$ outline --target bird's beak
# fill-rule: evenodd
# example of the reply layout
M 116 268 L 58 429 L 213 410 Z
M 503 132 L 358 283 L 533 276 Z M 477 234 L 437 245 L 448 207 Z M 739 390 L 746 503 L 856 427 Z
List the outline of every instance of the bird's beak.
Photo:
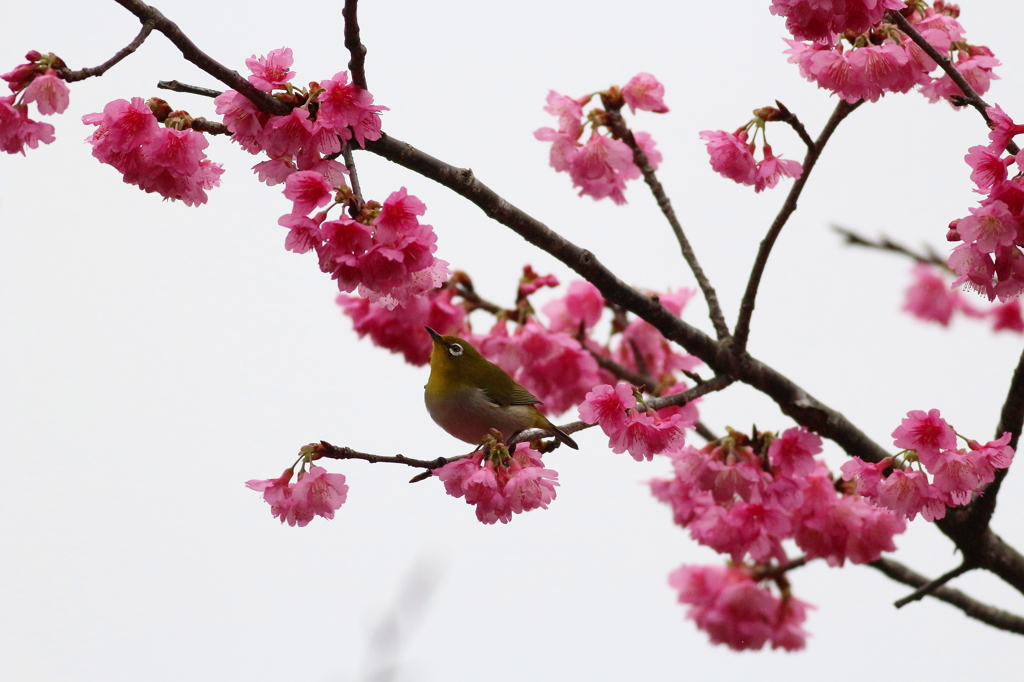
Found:
M 438 344 L 444 345 L 443 338 L 436 331 L 426 325 L 425 328 L 430 335 L 433 341 Z

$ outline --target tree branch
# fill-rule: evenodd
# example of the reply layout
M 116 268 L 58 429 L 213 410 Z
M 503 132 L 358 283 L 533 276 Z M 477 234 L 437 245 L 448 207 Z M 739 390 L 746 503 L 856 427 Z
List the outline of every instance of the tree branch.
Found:
M 125 47 L 120 50 L 107 61 L 98 66 L 73 71 L 65 67 L 55 70 L 65 82 L 73 82 L 96 76 L 100 76 L 139 48 L 155 28 L 154 22 L 144 21 L 139 34 Z
M 254 103 L 263 112 L 270 115 L 287 115 L 291 109 L 288 105 L 257 89 L 236 71 L 229 69 L 212 58 L 196 46 L 181 30 L 178 26 L 155 8 L 137 0 L 114 0 L 138 18 L 144 25 L 149 24 L 156 30 L 165 35 L 179 50 L 184 58 L 232 89 L 237 91 Z
M 169 81 L 158 81 L 157 86 L 158 89 L 163 89 L 172 91 L 199 95 L 211 98 L 216 98 L 223 92 L 220 91 L 182 83 L 176 80 Z
M 871 240 L 843 227 L 832 224 L 831 228 L 844 237 L 847 245 L 859 246 L 897 253 L 908 257 L 919 263 L 937 266 L 950 271 L 947 261 L 929 246 L 925 246 L 927 253 L 923 255 L 914 252 L 910 249 L 890 239 L 884 235 L 876 241 Z
M 899 11 L 890 11 L 887 16 L 894 23 L 940 67 L 962 91 L 964 100 L 976 109 L 982 116 L 991 129 L 992 123 L 986 111 L 988 105 L 965 79 L 945 55 L 941 54 L 929 43 L 920 34 Z M 1012 154 L 1016 154 L 1020 151 L 1018 146 L 1011 140 L 1005 149 Z
M 368 90 L 365 72 L 365 56 L 367 51 L 360 39 L 360 30 L 357 18 L 357 10 L 358 0 L 346 0 L 342 11 L 344 20 L 344 45 L 351 55 L 348 67 L 351 74 L 353 83 L 364 90 Z
M 937 588 L 930 596 L 950 604 L 963 611 L 966 615 L 996 628 L 1024 635 L 1024 617 L 1019 616 L 980 602 L 953 588 L 943 586 Z M 921 587 L 929 583 L 928 579 L 900 563 L 885 557 L 868 564 L 893 580 L 914 587 Z
M 940 587 L 944 585 L 954 578 L 976 567 L 963 562 L 961 565 L 954 569 L 933 580 L 927 582 L 909 595 L 894 602 L 894 606 L 898 609 L 914 601 L 920 600 L 925 596 L 932 594 Z
M 730 337 L 730 333 L 715 290 L 701 267 L 690 243 L 684 232 L 667 195 L 645 153 L 636 141 L 632 132 L 625 124 L 619 110 L 611 106 L 605 101 L 607 111 L 606 122 L 614 136 L 627 144 L 633 152 L 634 162 L 641 172 L 646 183 L 650 188 L 663 214 L 669 223 L 679 244 L 683 256 L 695 277 L 708 306 L 709 315 L 719 340 Z
M 818 138 L 808 150 L 803 161 L 803 173 L 794 183 L 783 205 L 762 241 L 750 274 L 745 292 L 741 303 L 734 336 L 734 349 L 741 353 L 745 351 L 750 329 L 750 323 L 761 278 L 774 244 L 791 214 L 796 210 L 799 197 L 823 149 L 839 123 L 863 103 L 863 99 L 852 105 L 841 99 Z

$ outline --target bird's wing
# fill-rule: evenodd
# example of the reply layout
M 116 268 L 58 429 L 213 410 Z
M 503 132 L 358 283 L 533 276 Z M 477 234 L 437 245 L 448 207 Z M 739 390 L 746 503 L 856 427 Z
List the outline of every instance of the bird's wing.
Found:
M 497 399 L 485 388 L 480 388 L 486 398 L 494 404 L 505 407 L 513 405 L 530 405 L 541 404 L 542 402 L 527 390 L 515 382 L 510 390 L 511 400 L 505 403 Z

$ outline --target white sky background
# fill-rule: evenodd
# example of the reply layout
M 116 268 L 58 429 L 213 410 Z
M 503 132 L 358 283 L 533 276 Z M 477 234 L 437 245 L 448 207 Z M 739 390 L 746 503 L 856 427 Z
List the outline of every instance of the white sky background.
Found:
M 1019 669 L 1024 640 L 981 625 L 933 599 L 895 610 L 891 602 L 910 591 L 867 567 L 830 570 L 821 561 L 791 574 L 795 595 L 818 606 L 805 624 L 813 635 L 804 653 L 736 652 L 712 646 L 685 616 L 665 578 L 681 563 L 721 563 L 721 558 L 690 540 L 642 483 L 668 467 L 610 453 L 600 432 L 580 433 L 581 451 L 549 456 L 562 484 L 550 509 L 516 516 L 508 526 L 482 526 L 466 503 L 444 495 L 437 480 L 408 485 L 413 469 L 353 462 L 325 464 L 348 477 L 349 500 L 332 522 L 317 518 L 305 529 L 282 527 L 244 480 L 279 475 L 303 444 L 321 439 L 371 452 L 431 458 L 466 450 L 431 422 L 421 402 L 427 373 L 357 337 L 333 301 L 337 290 L 312 257 L 287 253 L 277 219 L 291 204 L 248 171 L 255 160 L 223 139 L 212 139 L 208 155 L 228 168 L 206 207 L 190 208 L 142 193 L 90 156 L 80 118 L 116 98 L 160 96 L 196 115 L 214 116 L 212 101 L 155 89 L 160 78 L 219 88 L 155 33 L 139 51 L 104 77 L 73 84 L 69 112 L 55 118 L 57 143 L 0 161 L 0 678 L 7 680 L 368 680 L 387 660 L 370 636 L 399 602 L 406 625 L 418 599 L 430 597 L 397 655 L 397 680 L 603 680 L 862 679 L 984 679 Z M 665 84 L 669 115 L 639 114 L 632 126 L 652 133 L 666 159 L 659 174 L 732 322 L 753 255 L 791 183 L 759 195 L 712 173 L 698 131 L 739 128 L 754 108 L 782 100 L 816 136 L 836 102 L 785 62 L 784 21 L 769 14 L 768 3 L 622 2 L 363 2 L 360 6 L 369 82 L 390 134 L 475 174 L 504 197 L 596 255 L 628 282 L 651 289 L 695 285 L 653 200 L 640 181 L 630 184 L 626 207 L 576 197 L 566 174 L 555 175 L 532 131 L 555 121 L 541 110 L 549 88 L 577 97 L 649 70 Z M 978 115 L 908 93 L 860 108 L 837 130 L 769 262 L 753 322 L 751 351 L 884 443 L 907 410 L 938 407 L 962 434 L 990 438 L 1022 338 L 959 319 L 951 331 L 919 323 L 899 311 L 911 264 L 893 256 L 843 247 L 829 223 L 944 249 L 945 226 L 975 203 L 963 154 L 988 133 Z M 242 72 L 245 57 L 290 45 L 300 83 L 328 78 L 347 65 L 339 3 L 180 2 L 158 6 L 213 57 Z M 572 273 L 449 191 L 364 152 L 356 158 L 366 197 L 382 200 L 401 185 L 425 201 L 439 240 L 438 256 L 470 272 L 484 297 L 510 304 L 524 262 L 571 282 Z M 135 36 L 139 22 L 114 3 L 56 1 L 43 13 L 33 2 L 8 3 L 0 29 L 0 70 L 7 71 L 30 49 L 56 52 L 74 68 L 98 65 Z M 1002 1 L 963 3 L 968 40 L 990 46 L 1004 63 L 988 99 L 1024 121 L 1022 14 Z M 702 417 L 715 431 L 792 426 L 773 403 L 743 386 L 704 400 Z M 957 565 L 950 541 L 920 519 L 899 539 L 896 558 L 932 577 Z M 1014 471 L 1004 485 L 993 527 L 1009 542 L 1024 549 L 1024 487 Z M 1024 614 L 1024 598 L 980 572 L 954 582 L 979 599 Z M 792 131 L 777 123 L 768 130 L 775 152 L 800 160 L 804 151 Z M 711 329 L 699 300 L 684 312 L 688 322 Z M 844 456 L 829 442 L 825 457 L 837 469 Z M 412 578 L 414 599 L 398 598 Z

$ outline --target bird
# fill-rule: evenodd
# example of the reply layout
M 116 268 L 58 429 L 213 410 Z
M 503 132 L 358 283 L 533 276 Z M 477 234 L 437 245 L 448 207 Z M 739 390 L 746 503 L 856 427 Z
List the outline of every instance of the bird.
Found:
M 479 446 L 493 428 L 501 433 L 506 442 L 524 430 L 533 428 L 544 429 L 570 448 L 578 449 L 577 443 L 548 420 L 535 406 L 542 402 L 498 366 L 484 358 L 470 343 L 458 337 L 449 335 L 442 336 L 430 327 L 425 327 L 433 342 L 430 358 L 431 371 L 424 392 L 425 403 L 431 418 L 449 434 L 463 441 Z

